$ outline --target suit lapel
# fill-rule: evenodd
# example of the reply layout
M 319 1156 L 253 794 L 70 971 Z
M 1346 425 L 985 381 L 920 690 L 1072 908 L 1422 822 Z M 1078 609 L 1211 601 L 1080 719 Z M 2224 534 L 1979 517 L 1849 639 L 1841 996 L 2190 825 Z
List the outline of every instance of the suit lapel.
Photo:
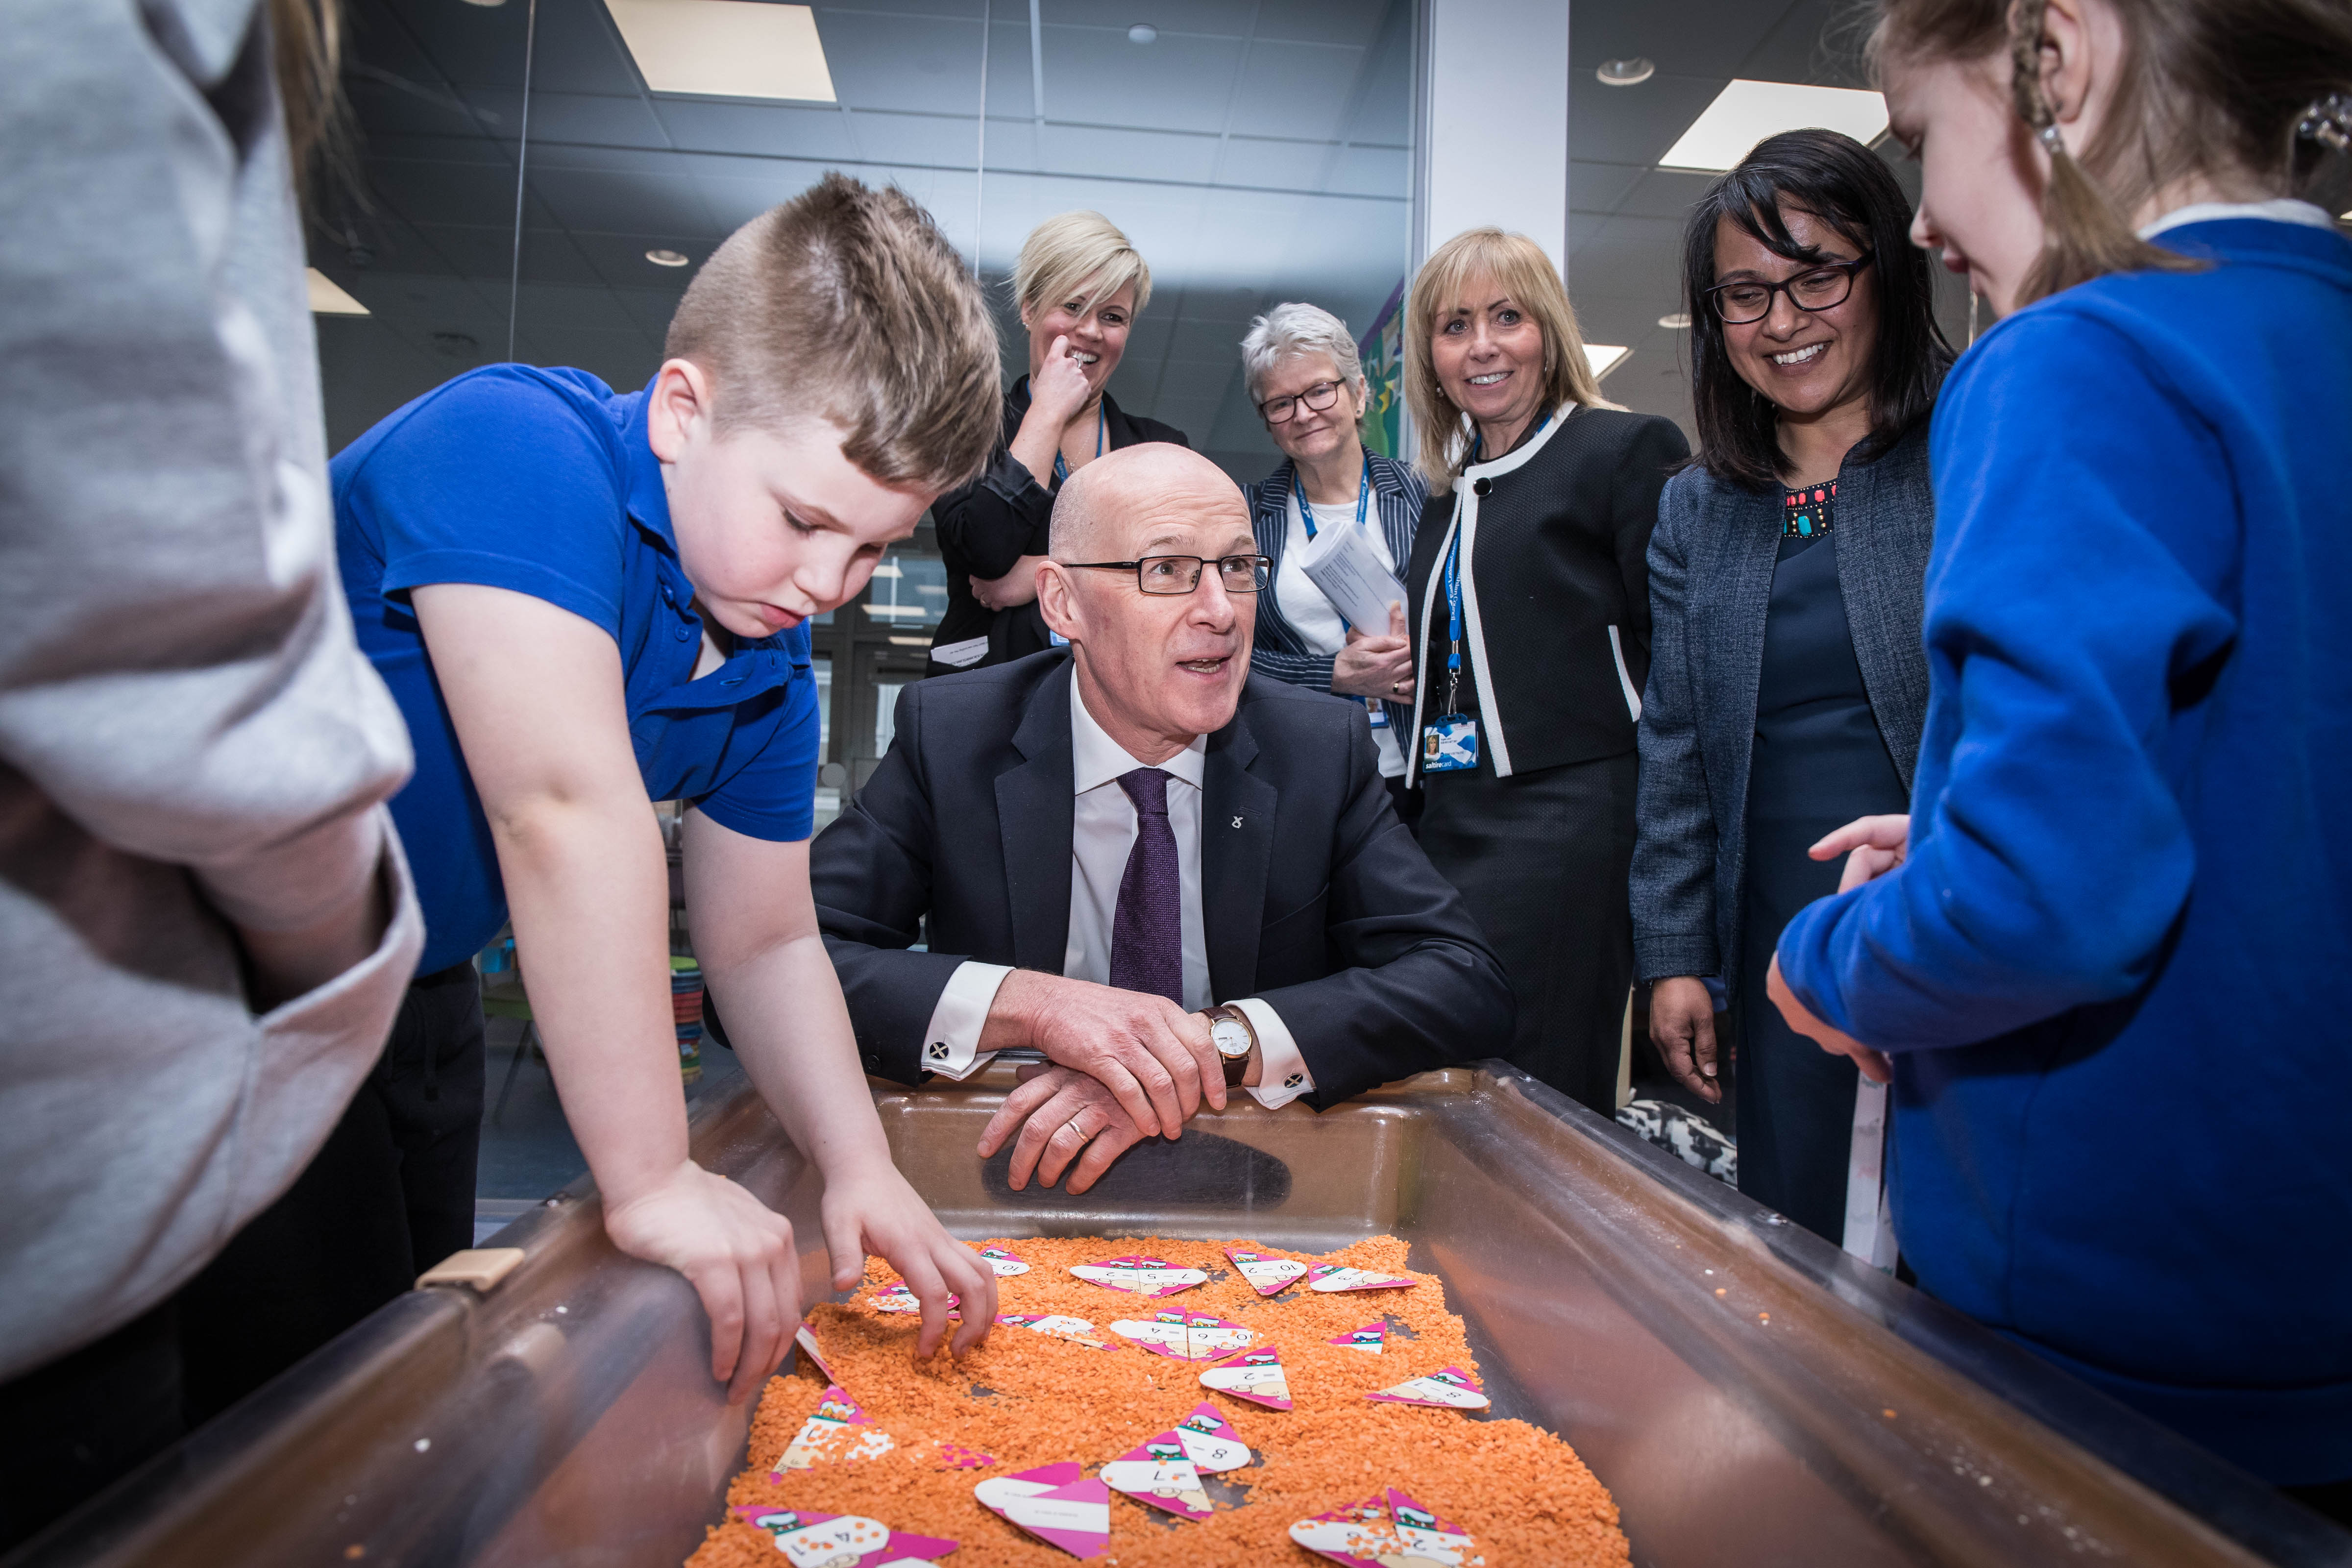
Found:
M 1247 772 L 1258 751 L 1241 710 L 1231 723 L 1210 738 L 1204 761 L 1202 836 L 1202 890 L 1204 935 L 1213 994 L 1220 999 L 1249 995 L 1256 989 L 1256 968 L 1278 800 L 1275 787 Z
M 1074 831 L 1074 767 L 1070 701 L 1071 666 L 1066 660 L 1034 691 L 1013 741 L 1025 761 L 995 779 L 995 789 L 1016 966 L 1058 975 L 1063 973 L 1067 942 L 1071 889 L 1070 847 Z M 1059 855 L 1043 850 L 1042 847 L 1063 846 Z

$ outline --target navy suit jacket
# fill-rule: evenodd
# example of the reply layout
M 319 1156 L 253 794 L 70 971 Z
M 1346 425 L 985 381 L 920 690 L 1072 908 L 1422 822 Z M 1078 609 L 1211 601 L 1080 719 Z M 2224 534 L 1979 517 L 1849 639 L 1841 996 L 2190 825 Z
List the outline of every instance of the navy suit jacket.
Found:
M 1505 1050 L 1516 1018 L 1502 968 L 1465 905 L 1394 815 L 1361 706 L 1253 673 L 1231 723 L 1208 738 L 1203 784 L 1202 897 L 1209 970 L 1218 1001 L 1261 997 L 1283 1017 L 1313 1076 L 1318 1110 L 1390 1080 Z M 1055 649 L 1010 663 L 908 684 L 899 696 L 892 749 L 851 805 L 812 847 L 813 893 L 867 1072 L 915 1083 L 929 1020 L 951 973 L 967 958 L 1061 974 L 1068 931 L 1075 797 L 1069 655 Z M 910 952 L 928 919 L 928 952 Z

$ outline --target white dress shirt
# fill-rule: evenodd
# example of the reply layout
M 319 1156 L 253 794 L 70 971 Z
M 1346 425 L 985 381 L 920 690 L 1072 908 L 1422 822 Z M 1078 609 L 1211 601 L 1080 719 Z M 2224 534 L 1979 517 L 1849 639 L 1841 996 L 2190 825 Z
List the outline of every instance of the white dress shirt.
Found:
M 1325 657 L 1337 656 L 1345 647 L 1348 624 L 1330 600 L 1307 574 L 1302 563 L 1309 542 L 1302 506 L 1303 479 L 1294 484 L 1287 505 L 1286 543 L 1273 587 L 1281 612 L 1311 652 Z M 1382 564 L 1394 574 L 1398 567 L 1370 499 L 1363 496 L 1360 480 L 1360 494 L 1342 504 L 1316 506 L 1318 533 L 1329 527 L 1358 527 L 1357 508 L 1362 503 L 1367 515 L 1359 531 Z M 1383 777 L 1402 776 L 1406 763 L 1379 701 L 1365 699 Z M 1388 627 L 1365 628 L 1369 636 L 1385 636 Z
M 1144 766 L 1108 734 L 1088 712 L 1075 679 L 1071 682 L 1074 798 L 1070 914 L 1063 975 L 1108 985 L 1118 892 L 1138 833 L 1138 813 L 1118 779 Z M 1213 1004 L 1202 911 L 1201 830 L 1206 736 L 1156 766 L 1170 775 L 1168 814 L 1179 857 L 1183 1006 L 1195 1012 Z M 923 1067 L 959 1080 L 984 1066 L 995 1053 L 977 1050 L 990 1005 L 1011 967 L 967 960 L 950 975 L 929 1024 Z M 1265 1108 L 1274 1109 L 1314 1089 L 1313 1080 L 1287 1027 L 1271 1006 L 1255 997 L 1236 1001 L 1255 1031 L 1260 1048 L 1261 1084 L 1248 1090 Z

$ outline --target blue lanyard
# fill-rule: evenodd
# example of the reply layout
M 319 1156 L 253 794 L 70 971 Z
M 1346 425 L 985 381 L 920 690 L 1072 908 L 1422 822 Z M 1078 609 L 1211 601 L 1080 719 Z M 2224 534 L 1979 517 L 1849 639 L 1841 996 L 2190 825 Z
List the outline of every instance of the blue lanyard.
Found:
M 1460 535 L 1458 530 L 1449 546 L 1444 578 L 1448 604 L 1450 648 L 1447 665 L 1449 671 L 1458 675 L 1461 665 L 1461 644 L 1463 616 L 1463 600 L 1459 577 Z
M 1057 445 L 1053 471 L 1057 484 L 1068 478 L 1069 472 L 1066 460 Z M 1105 434 L 1105 412 L 1099 401 L 1097 406 L 1097 440 L 1095 457 L 1102 457 Z
M 1357 506 L 1355 522 L 1360 530 L 1366 519 L 1369 496 L 1371 489 L 1369 466 L 1369 449 L 1365 453 Z M 1317 526 L 1312 515 L 1311 508 L 1301 480 L 1294 489 L 1307 537 L 1311 541 L 1317 536 Z

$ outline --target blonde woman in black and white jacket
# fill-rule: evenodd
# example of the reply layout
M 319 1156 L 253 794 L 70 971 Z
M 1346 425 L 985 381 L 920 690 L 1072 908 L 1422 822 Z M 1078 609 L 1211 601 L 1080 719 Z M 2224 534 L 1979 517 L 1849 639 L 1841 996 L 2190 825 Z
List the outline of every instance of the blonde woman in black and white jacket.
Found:
M 1633 971 L 1628 891 L 1637 775 L 1636 727 L 1648 662 L 1649 607 L 1645 557 L 1664 482 L 1689 448 L 1670 420 L 1622 411 L 1602 400 L 1561 280 L 1539 247 L 1524 237 L 1480 227 L 1453 237 L 1425 262 L 1409 294 L 1406 393 L 1421 436 L 1420 468 L 1431 491 L 1407 576 L 1417 675 L 1409 776 L 1424 790 L 1421 840 L 1433 863 L 1460 889 L 1505 963 L 1518 1003 L 1518 1025 L 1505 1054 L 1514 1064 L 1604 1115 L 1613 1114 L 1622 1017 Z

